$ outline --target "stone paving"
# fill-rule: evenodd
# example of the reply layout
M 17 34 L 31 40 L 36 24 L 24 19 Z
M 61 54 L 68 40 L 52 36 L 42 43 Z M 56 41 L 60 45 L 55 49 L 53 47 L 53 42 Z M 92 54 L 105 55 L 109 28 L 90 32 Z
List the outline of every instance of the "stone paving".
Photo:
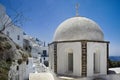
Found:
M 44 72 L 46 73 L 30 73 L 29 80 L 54 80 L 54 78 L 52 74 L 47 72 L 48 73 Z
M 70 77 L 62 76 L 57 76 L 51 71 L 43 64 L 38 61 L 40 60 L 35 59 L 34 61 L 35 69 L 35 73 L 30 73 L 29 78 L 29 80 L 120 80 L 120 68 L 110 68 L 111 73 L 113 70 L 114 74 L 113 73 L 108 75 L 104 75 L 91 77 L 79 78 Z M 116 73 L 118 74 L 115 74 Z
M 54 80 L 54 79 L 53 75 L 49 72 L 48 68 L 42 63 L 41 64 L 39 59 L 33 59 L 33 65 L 35 69 L 35 73 L 30 73 L 29 76 L 29 80 Z

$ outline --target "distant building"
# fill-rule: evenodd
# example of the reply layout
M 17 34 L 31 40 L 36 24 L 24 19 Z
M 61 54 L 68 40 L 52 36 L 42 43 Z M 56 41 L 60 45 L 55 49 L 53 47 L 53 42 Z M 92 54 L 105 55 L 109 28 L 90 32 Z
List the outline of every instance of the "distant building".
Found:
M 28 79 L 28 75 L 27 76 L 28 72 L 26 71 L 27 69 L 27 67 L 26 62 L 21 63 L 23 64 L 18 64 L 17 59 L 14 63 L 13 61 L 9 71 L 8 76 L 8 80 L 26 80 Z M 26 79 L 26 78 L 27 78 L 27 79 Z
M 44 61 L 48 61 L 48 47 L 47 46 L 43 46 L 43 45 L 38 43 L 36 40 L 36 38 L 34 38 L 28 35 L 24 35 L 24 44 L 23 42 L 24 49 L 30 53 L 32 57 L 36 58 L 41 57 L 41 63 L 43 61 L 44 64 Z M 41 41 L 41 43 L 42 43 L 42 42 Z
M 23 47 L 23 30 L 20 28 L 14 25 L 11 26 L 6 28 L 3 32 L 5 34 L 11 38 L 15 43 L 21 47 Z
M 29 75 L 30 73 L 34 73 L 35 71 L 35 69 L 33 63 L 33 58 L 28 58 L 28 61 L 26 63 L 26 78 L 25 76 L 26 79 L 24 80 L 29 80 Z
M 12 23 L 10 22 L 12 22 L 10 18 L 6 13 L 4 6 L 3 7 L 0 3 L 0 29 L 4 28 L 3 27 L 3 24 L 7 25 L 4 31 L 2 32 L 5 34 L 10 37 L 13 41 L 21 47 L 23 47 L 23 30 L 19 27 Z
M 43 46 L 42 45 L 41 50 L 42 55 L 41 55 L 44 61 L 48 61 L 49 60 L 48 57 L 49 57 L 48 52 L 48 46 Z

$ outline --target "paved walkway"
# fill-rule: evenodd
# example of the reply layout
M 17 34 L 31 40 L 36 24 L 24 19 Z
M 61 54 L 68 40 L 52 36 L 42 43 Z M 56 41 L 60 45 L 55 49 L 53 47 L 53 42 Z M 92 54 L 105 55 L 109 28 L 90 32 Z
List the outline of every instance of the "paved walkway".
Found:
M 48 70 L 46 66 L 42 63 L 40 63 L 40 59 L 36 59 L 34 58 L 33 60 L 33 64 L 35 69 L 35 73 L 47 72 Z
M 40 63 L 40 59 L 33 59 L 33 64 L 35 69 L 35 73 L 30 73 L 29 76 L 29 80 L 57 80 L 55 79 L 54 79 L 53 75 L 43 63 Z
M 60 76 L 56 77 L 56 76 L 52 71 L 48 70 L 48 69 L 44 64 L 40 63 L 39 64 L 39 60 L 34 60 L 34 62 L 36 73 L 30 73 L 29 78 L 29 80 L 120 80 L 120 68 L 112 68 L 108 69 L 112 72 L 114 72 L 114 73 L 114 74 L 97 76 L 96 77 L 92 77 L 78 78 L 74 78 L 70 77 Z M 115 73 L 119 73 L 117 74 L 115 74 Z
M 120 74 L 120 67 L 116 67 L 118 68 L 109 68 L 110 72 L 112 72 L 112 74 Z
M 54 80 L 54 78 L 52 74 L 47 72 L 48 73 L 30 73 L 29 80 Z

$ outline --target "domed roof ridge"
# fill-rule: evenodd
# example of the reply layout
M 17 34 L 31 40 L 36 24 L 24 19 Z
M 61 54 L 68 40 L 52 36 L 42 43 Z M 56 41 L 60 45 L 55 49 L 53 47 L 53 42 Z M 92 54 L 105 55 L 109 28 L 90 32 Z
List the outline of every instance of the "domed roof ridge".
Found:
M 96 22 L 88 18 L 79 16 L 80 17 L 76 16 L 74 17 L 72 17 L 62 22 L 58 27 L 55 32 L 54 37 L 54 41 L 62 41 L 77 40 L 93 40 L 102 41 L 104 40 L 104 36 L 103 33 L 98 24 L 96 24 Z

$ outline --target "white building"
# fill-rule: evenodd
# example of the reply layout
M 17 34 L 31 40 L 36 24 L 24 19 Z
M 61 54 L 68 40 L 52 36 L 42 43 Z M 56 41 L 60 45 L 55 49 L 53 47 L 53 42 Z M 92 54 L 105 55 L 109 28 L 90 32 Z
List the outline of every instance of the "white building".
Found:
M 26 79 L 26 75 L 29 73 L 26 72 L 27 68 L 26 62 L 23 62 L 23 63 L 19 65 L 17 61 L 17 60 L 14 62 L 13 62 L 10 68 L 8 75 L 8 80 L 24 80 L 28 79 L 28 75 Z
M 26 75 L 25 80 L 28 80 L 29 79 L 29 75 L 30 73 L 34 73 L 35 71 L 35 69 L 33 65 L 33 58 L 28 58 L 28 60 L 26 66 Z
M 3 32 L 5 34 L 11 38 L 15 43 L 21 47 L 23 47 L 23 30 L 20 28 L 14 25 L 7 27 L 6 28 Z
M 24 47 L 27 51 L 30 52 L 32 57 L 36 58 L 41 57 L 41 62 L 43 62 L 44 63 L 44 61 L 48 61 L 48 46 L 43 46 L 42 44 L 41 45 L 37 43 L 36 39 L 30 36 L 27 35 L 24 35 Z M 42 43 L 42 42 L 41 43 Z
M 93 21 L 92 20 L 85 17 L 76 16 L 68 19 L 61 23 L 56 30 L 54 35 L 54 39 L 52 43 L 50 44 L 49 45 L 49 65 L 50 69 L 58 75 L 76 76 L 81 77 L 91 76 L 102 75 L 106 75 L 108 70 L 108 65 L 107 65 L 109 50 L 109 43 L 108 41 L 104 41 L 104 35 L 102 31 L 98 25 Z
M 32 37 L 28 35 L 24 35 L 24 42 L 23 46 L 24 44 L 24 49 L 29 52 L 30 52 L 30 53 L 32 57 L 36 57 L 37 59 L 39 52 L 40 54 L 41 48 L 40 50 L 40 45 L 36 43 L 35 39 Z
M 23 47 L 23 31 L 20 27 L 16 26 L 12 23 L 11 24 L 12 21 L 8 15 L 7 16 L 6 11 L 4 7 L 4 5 L 3 7 L 0 3 L 0 29 L 4 28 L 3 27 L 4 24 L 6 27 L 4 31 L 1 31 L 8 36 L 17 44 L 21 47 Z
M 48 61 L 49 60 L 48 47 L 49 46 L 41 46 L 41 49 L 42 57 L 44 61 Z

